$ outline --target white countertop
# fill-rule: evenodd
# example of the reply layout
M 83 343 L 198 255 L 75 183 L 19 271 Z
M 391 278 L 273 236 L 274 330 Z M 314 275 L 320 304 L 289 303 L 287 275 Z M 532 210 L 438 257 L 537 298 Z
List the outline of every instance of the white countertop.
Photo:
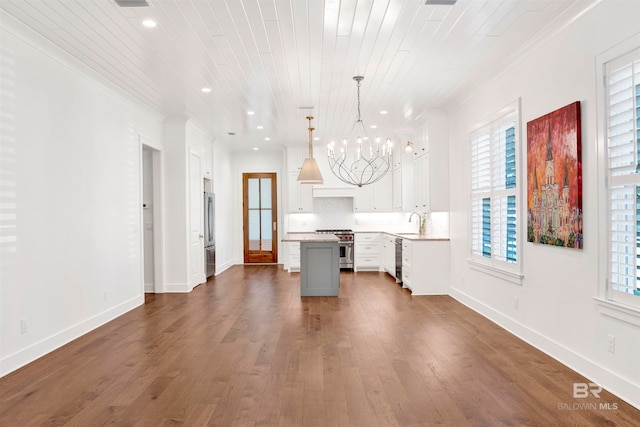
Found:
M 357 230 L 353 233 L 382 233 L 413 241 L 448 241 L 451 239 L 447 235 L 436 233 L 428 233 L 422 234 L 415 232 L 398 232 L 374 230 Z M 290 232 L 285 235 L 282 240 L 284 242 L 318 242 L 339 241 L 339 239 L 332 234 L 322 234 L 308 231 L 306 232 Z
M 446 235 L 426 233 L 425 234 L 406 232 L 387 232 L 389 231 L 383 233 L 392 235 L 403 239 L 421 241 L 448 241 L 451 239 Z
M 286 234 L 285 234 L 282 240 L 284 242 L 339 242 L 339 238 L 333 234 L 324 234 L 312 232 L 291 232 Z

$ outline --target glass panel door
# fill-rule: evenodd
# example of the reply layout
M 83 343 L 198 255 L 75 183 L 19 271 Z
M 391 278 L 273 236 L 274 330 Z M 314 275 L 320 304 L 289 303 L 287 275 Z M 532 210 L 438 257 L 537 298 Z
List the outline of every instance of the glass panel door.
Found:
M 277 262 L 276 191 L 276 173 L 244 173 L 243 177 L 244 243 L 244 263 L 272 263 Z

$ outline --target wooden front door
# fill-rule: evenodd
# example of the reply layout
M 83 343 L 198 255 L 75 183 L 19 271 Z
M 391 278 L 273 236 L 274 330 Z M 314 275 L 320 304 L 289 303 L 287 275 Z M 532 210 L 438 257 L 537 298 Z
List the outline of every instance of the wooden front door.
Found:
M 244 247 L 244 263 L 277 263 L 277 234 L 276 173 L 243 173 L 243 213 Z

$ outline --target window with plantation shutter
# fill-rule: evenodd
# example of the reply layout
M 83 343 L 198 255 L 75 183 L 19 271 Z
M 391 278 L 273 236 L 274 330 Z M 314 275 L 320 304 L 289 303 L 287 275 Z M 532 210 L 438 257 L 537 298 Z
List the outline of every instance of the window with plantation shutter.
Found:
M 504 270 L 516 273 L 514 277 L 520 279 L 518 216 L 518 155 L 518 114 L 515 107 L 497 116 L 495 120 L 477 129 L 470 135 L 471 173 L 471 210 L 470 215 L 471 261 L 489 266 L 494 270 Z
M 608 228 L 607 261 L 607 297 L 612 300 L 640 306 L 640 47 L 632 51 L 613 59 L 605 64 L 605 86 L 607 175 L 605 179 L 607 198 L 606 205 Z

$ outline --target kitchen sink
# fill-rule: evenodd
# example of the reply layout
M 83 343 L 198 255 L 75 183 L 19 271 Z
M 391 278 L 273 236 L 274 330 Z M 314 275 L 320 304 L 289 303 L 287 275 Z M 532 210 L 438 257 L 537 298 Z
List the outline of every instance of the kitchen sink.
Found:
M 419 236 L 422 234 L 418 233 L 412 232 L 414 233 L 396 233 L 397 235 L 406 236 Z

